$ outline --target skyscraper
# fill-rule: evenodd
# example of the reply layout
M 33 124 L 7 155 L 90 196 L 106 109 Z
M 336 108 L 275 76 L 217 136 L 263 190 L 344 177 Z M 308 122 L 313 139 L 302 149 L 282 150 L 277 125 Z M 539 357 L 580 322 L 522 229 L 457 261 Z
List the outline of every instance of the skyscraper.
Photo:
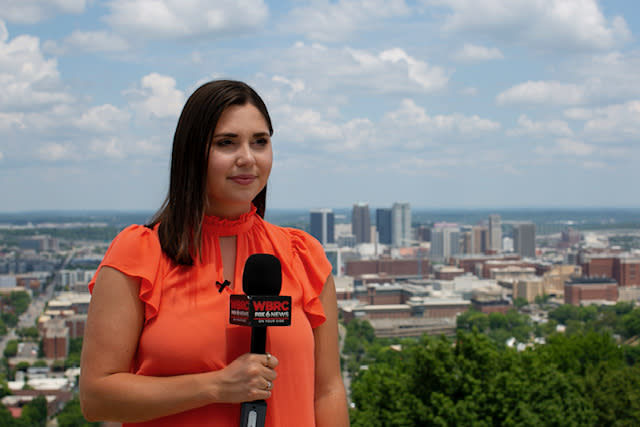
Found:
M 412 243 L 411 226 L 411 210 L 409 202 L 395 202 L 392 207 L 392 246 L 397 247 L 406 246 Z
M 472 253 L 478 254 L 484 253 L 488 247 L 488 228 L 484 226 L 473 226 L 471 239 Z
M 352 233 L 356 238 L 356 243 L 371 243 L 371 232 L 369 208 L 368 204 L 364 203 L 358 203 L 353 205 L 352 214 Z
M 376 229 L 378 233 L 378 239 L 379 243 L 384 244 L 392 244 L 392 210 L 388 208 L 377 208 L 376 211 Z
M 488 248 L 499 253 L 502 249 L 502 240 L 501 219 L 500 215 L 495 214 L 491 214 L 489 217 L 488 234 L 489 232 L 489 244 Z
M 535 251 L 535 224 L 531 223 L 524 223 L 513 226 L 513 237 L 514 251 L 524 257 L 534 258 L 536 256 Z
M 335 243 L 334 234 L 334 215 L 332 209 L 316 209 L 310 211 L 310 234 L 313 236 L 324 245 L 330 243 Z
M 431 232 L 431 241 L 430 258 L 434 260 L 443 261 L 451 257 L 452 256 L 460 253 L 460 230 L 457 224 L 447 223 L 435 223 Z

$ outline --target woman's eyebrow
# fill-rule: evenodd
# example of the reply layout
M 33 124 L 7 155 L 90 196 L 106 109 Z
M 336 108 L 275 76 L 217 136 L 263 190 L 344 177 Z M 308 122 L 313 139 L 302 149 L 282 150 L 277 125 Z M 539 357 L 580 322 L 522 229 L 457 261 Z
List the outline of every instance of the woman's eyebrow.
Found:
M 222 137 L 230 137 L 234 138 L 239 136 L 238 135 L 232 132 L 224 132 L 222 133 L 215 134 L 214 133 L 213 138 Z M 269 132 L 255 132 L 254 134 L 253 132 L 253 137 L 266 137 L 270 136 Z

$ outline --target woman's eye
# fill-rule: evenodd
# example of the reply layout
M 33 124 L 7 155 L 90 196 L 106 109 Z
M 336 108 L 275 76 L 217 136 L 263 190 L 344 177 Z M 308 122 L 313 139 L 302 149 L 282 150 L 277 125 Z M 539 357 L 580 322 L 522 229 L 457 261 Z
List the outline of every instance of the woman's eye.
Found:
M 220 140 L 217 142 L 217 146 L 222 147 L 224 147 L 229 146 L 233 144 L 233 141 L 229 140 Z
M 266 138 L 262 138 L 255 141 L 255 144 L 260 145 L 266 145 L 268 144 L 268 140 Z

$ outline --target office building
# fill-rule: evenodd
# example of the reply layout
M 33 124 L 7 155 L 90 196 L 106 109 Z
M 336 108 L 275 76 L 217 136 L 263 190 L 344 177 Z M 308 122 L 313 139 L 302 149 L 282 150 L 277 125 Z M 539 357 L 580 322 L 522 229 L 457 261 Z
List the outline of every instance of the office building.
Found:
M 485 253 L 488 247 L 488 228 L 485 226 L 473 226 L 471 232 L 471 240 L 472 252 L 470 253 L 476 254 L 480 254 Z
M 500 215 L 494 214 L 489 215 L 489 223 L 488 228 L 489 242 L 488 249 L 494 252 L 500 252 L 502 249 L 502 238 L 501 219 Z
M 408 246 L 412 243 L 411 222 L 411 211 L 410 204 L 406 202 L 395 202 L 392 207 L 392 246 L 397 247 Z
M 369 207 L 366 203 L 353 204 L 352 215 L 352 233 L 356 239 L 356 243 L 371 243 L 371 231 Z
M 618 302 L 618 288 L 616 280 L 604 277 L 583 277 L 581 278 L 575 278 L 565 282 L 564 294 L 565 304 L 578 305 L 613 303 Z
M 430 257 L 432 260 L 445 261 L 451 257 L 460 253 L 460 230 L 457 224 L 447 223 L 435 223 L 431 232 L 431 240 Z
M 321 244 L 325 245 L 329 243 L 335 243 L 334 232 L 334 212 L 330 209 L 318 209 L 310 211 L 310 234 L 318 240 Z
M 377 208 L 376 211 L 376 228 L 378 235 L 378 243 L 390 245 L 392 242 L 392 210 L 388 208 Z
M 513 243 L 514 251 L 523 257 L 533 258 L 536 256 L 535 249 L 535 224 L 531 223 L 525 223 L 523 224 L 518 224 L 513 226 Z

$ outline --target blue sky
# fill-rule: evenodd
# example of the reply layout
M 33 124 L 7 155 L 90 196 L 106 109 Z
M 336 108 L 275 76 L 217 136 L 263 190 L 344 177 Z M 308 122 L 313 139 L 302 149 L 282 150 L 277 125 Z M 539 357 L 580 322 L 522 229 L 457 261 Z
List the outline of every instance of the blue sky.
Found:
M 202 82 L 221 77 L 247 81 L 264 96 L 274 123 L 274 166 L 269 186 L 269 206 L 277 208 L 347 207 L 362 200 L 377 208 L 402 200 L 423 208 L 558 207 L 638 207 L 640 174 L 640 14 L 638 2 L 622 0 L 358 0 L 222 1 L 200 0 L 0 0 L 0 211 L 75 209 L 156 210 L 167 190 L 170 149 L 176 121 L 186 97 Z

